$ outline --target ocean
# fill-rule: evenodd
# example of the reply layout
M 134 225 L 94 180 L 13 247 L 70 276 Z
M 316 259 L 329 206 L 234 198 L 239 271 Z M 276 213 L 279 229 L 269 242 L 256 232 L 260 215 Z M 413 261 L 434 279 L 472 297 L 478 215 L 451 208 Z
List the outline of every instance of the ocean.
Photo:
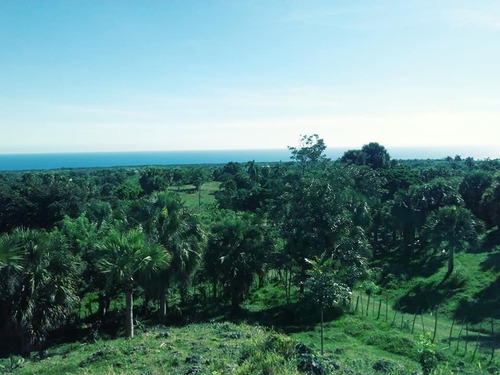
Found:
M 257 162 L 269 162 L 290 161 L 290 152 L 286 149 L 260 149 L 258 150 L 216 150 L 194 151 L 166 151 L 144 152 L 106 152 L 84 153 L 51 153 L 29 154 L 0 154 L 0 171 L 29 170 L 40 170 L 70 168 L 107 167 L 124 166 L 211 164 L 220 164 L 232 161 L 237 162 L 245 162 L 253 160 Z M 460 155 L 463 159 L 470 156 L 477 160 L 486 158 L 495 159 L 500 158 L 500 146 L 476 147 L 456 146 L 458 147 L 448 146 L 444 147 L 386 147 L 392 159 L 442 159 L 448 156 Z M 326 155 L 333 160 L 341 157 L 348 148 L 327 148 Z

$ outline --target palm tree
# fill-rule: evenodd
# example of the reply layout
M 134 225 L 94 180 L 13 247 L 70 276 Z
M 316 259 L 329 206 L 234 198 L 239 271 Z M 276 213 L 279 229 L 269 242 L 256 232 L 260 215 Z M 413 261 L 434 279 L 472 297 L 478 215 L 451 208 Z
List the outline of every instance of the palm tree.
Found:
M 160 280 L 160 315 L 163 319 L 166 315 L 166 291 L 169 283 L 172 279 L 179 284 L 181 293 L 181 299 L 185 301 L 190 279 L 199 264 L 206 240 L 206 237 L 201 225 L 199 218 L 187 209 L 183 201 L 175 194 L 164 192 L 160 192 L 154 195 L 153 200 L 156 210 L 154 227 L 158 241 L 161 244 L 172 254 L 172 260 L 170 269 L 162 274 L 162 279 Z
M 102 249 L 104 253 L 99 265 L 102 272 L 107 274 L 110 282 L 117 282 L 121 284 L 126 296 L 125 325 L 126 337 L 134 337 L 133 318 L 133 292 L 135 279 L 143 272 L 147 273 L 154 272 L 167 268 L 170 260 L 169 253 L 159 244 L 148 242 L 145 234 L 141 230 L 133 229 L 126 233 L 122 233 L 113 228 L 104 242 Z
M 443 280 L 446 280 L 450 276 L 454 269 L 454 255 L 456 251 L 463 249 L 477 241 L 478 230 L 480 225 L 476 220 L 472 212 L 465 208 L 453 206 L 447 206 L 439 209 L 428 217 L 426 224 L 426 230 L 429 241 L 435 248 L 446 247 L 448 254 L 448 266 L 447 271 Z
M 251 221 L 251 217 L 247 215 L 242 217 L 236 216 L 234 212 L 230 212 L 221 217 L 212 228 L 205 258 L 205 269 L 215 288 L 218 279 L 229 287 L 231 298 L 232 310 L 238 310 L 243 294 L 248 290 L 257 274 L 263 269 L 267 260 L 266 253 L 272 246 L 271 241 L 263 225 L 257 225 Z
M 16 270 L 22 270 L 22 265 L 23 257 L 21 252 L 16 242 L 10 236 L 6 235 L 2 235 L 0 238 L 0 270 L 6 267 L 10 267 Z
M 2 242 L 5 247 L 5 241 L 15 243 L 19 253 L 18 261 L 14 264 L 9 262 L 0 271 L 0 316 L 6 324 L 0 328 L 2 337 L 12 350 L 27 354 L 46 337 L 48 330 L 61 324 L 71 312 L 73 307 L 78 300 L 75 282 L 79 273 L 79 263 L 77 258 L 72 255 L 68 248 L 66 238 L 57 230 L 49 233 L 42 231 L 18 228 L 7 238 L 3 237 Z

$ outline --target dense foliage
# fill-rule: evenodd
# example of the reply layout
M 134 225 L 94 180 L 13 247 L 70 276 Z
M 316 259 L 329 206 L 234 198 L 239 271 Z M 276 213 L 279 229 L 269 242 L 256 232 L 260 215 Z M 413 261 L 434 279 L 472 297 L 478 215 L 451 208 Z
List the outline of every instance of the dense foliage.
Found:
M 339 294 L 345 300 L 358 283 L 368 280 L 389 288 L 400 280 L 411 276 L 413 261 L 421 267 L 432 267 L 433 261 L 449 264 L 443 283 L 454 274 L 454 255 L 460 251 L 494 251 L 500 243 L 500 165 L 499 161 L 464 159 L 393 161 L 384 147 L 376 143 L 367 144 L 360 150 L 349 150 L 340 160 L 332 161 L 324 157 L 325 143 L 316 135 L 303 137 L 300 147 L 290 147 L 292 161 L 285 163 L 230 163 L 220 166 L 121 168 L 35 172 L 5 172 L 0 175 L 0 323 L 0 353 L 27 353 L 41 346 L 52 329 L 76 326 L 88 314 L 88 323 L 98 327 L 107 321 L 111 303 L 126 300 L 126 335 L 133 336 L 134 314 L 151 315 L 157 313 L 160 320 L 175 319 L 183 308 L 205 303 L 228 304 L 237 312 L 256 281 L 261 287 L 272 273 L 290 302 L 297 296 L 311 296 L 321 309 L 336 304 Z M 204 184 L 212 181 L 220 183 L 213 203 L 202 202 L 201 195 Z M 499 318 L 500 300 L 489 294 L 483 302 L 490 307 L 483 317 Z M 188 205 L 180 198 L 187 190 L 196 197 L 196 204 Z M 143 308 L 134 311 L 133 296 L 137 296 Z

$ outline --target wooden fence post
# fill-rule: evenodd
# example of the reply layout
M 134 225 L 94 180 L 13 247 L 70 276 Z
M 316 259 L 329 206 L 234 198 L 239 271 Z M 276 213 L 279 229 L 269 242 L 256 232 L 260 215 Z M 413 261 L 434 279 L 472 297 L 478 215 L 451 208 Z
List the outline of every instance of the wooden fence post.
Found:
M 452 347 L 451 346 L 452 333 L 455 322 L 454 318 L 452 321 L 452 324 L 450 330 L 449 336 L 449 340 L 448 344 L 449 342 L 448 348 Z
M 436 342 L 435 341 L 437 329 L 438 317 L 438 306 L 436 306 L 435 310 L 435 314 L 434 331 L 433 336 L 431 342 L 432 343 Z
M 456 348 L 454 354 L 456 354 L 458 350 L 459 346 L 459 344 L 461 336 L 463 330 L 463 326 L 461 326 L 461 328 L 459 332 L 459 334 L 457 338 L 457 343 Z
M 418 314 L 419 313 L 415 312 L 413 320 L 411 332 L 412 334 L 414 333 L 414 329 L 416 320 Z
M 477 350 L 479 346 L 479 338 L 482 327 L 482 323 L 484 322 L 481 322 L 476 339 L 476 343 L 475 348 L 473 354 L 472 360 L 471 361 L 473 362 L 475 358 Z
M 491 333 L 492 343 L 495 343 L 494 342 L 494 320 L 492 316 L 491 319 Z M 492 363 L 494 358 L 495 349 L 495 345 L 493 344 L 492 344 L 491 348 L 491 352 L 490 363 Z
M 469 339 L 468 341 L 469 335 L 468 322 L 466 322 L 466 327 L 465 325 L 466 333 L 466 337 L 464 351 L 464 355 L 467 354 L 468 348 L 468 343 Z
M 366 309 L 366 316 L 368 316 L 369 312 L 370 303 L 371 295 L 372 294 L 368 294 L 368 299 Z

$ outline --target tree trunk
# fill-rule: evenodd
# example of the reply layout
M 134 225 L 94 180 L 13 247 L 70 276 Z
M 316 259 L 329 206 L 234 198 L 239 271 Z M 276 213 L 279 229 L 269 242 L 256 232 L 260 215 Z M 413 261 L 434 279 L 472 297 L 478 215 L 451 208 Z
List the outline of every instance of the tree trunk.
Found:
M 100 293 L 98 296 L 98 315 L 100 320 L 103 321 L 105 320 L 106 316 L 109 306 L 108 300 L 109 300 L 106 296 L 106 295 Z
M 159 312 L 159 316 L 161 320 L 165 320 L 166 319 L 167 311 L 167 303 L 166 290 L 163 288 L 160 292 L 160 299 Z
M 198 207 L 200 212 L 201 210 L 201 184 L 198 189 Z
M 452 273 L 454 269 L 454 249 L 452 245 L 449 249 L 448 268 L 444 278 L 443 281 L 447 279 Z
M 216 300 L 217 296 L 217 281 L 215 278 L 212 282 L 212 295 L 214 300 Z
M 126 299 L 125 320 L 125 325 L 126 337 L 131 339 L 134 335 L 133 318 L 133 296 L 132 289 L 131 287 L 126 289 Z
M 232 294 L 231 298 L 232 302 L 232 311 L 235 312 L 239 310 L 240 304 L 240 295 L 236 290 L 232 290 Z

